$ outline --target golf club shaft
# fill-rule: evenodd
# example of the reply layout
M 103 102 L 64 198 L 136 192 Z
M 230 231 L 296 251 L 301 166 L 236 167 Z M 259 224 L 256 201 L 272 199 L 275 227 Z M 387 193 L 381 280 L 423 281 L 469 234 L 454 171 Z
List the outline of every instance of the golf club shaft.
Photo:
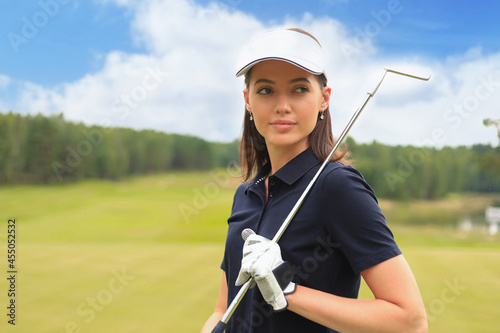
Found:
M 348 133 L 370 99 L 374 96 L 388 72 L 413 78 L 426 81 L 431 77 L 420 77 L 388 69 L 385 69 L 384 75 L 372 93 L 368 93 L 368 96 L 360 108 L 355 112 L 339 137 L 335 145 L 310 182 L 284 221 L 272 240 L 278 242 L 303 202 L 312 187 L 321 173 L 331 160 L 335 153 L 346 137 Z M 222 333 L 234 312 L 244 296 L 249 289 L 250 285 L 255 281 L 252 277 L 243 285 L 233 300 L 224 314 L 220 322 L 219 322 L 211 333 Z
M 412 75 L 405 73 L 389 69 L 385 69 L 384 75 L 372 93 L 368 93 L 368 96 L 360 108 L 355 112 L 339 137 L 333 148 L 325 160 L 296 203 L 272 240 L 278 242 L 284 232 L 300 207 L 305 198 L 321 173 L 331 160 L 335 153 L 346 137 L 355 122 L 369 101 L 375 94 L 378 90 L 388 72 L 426 81 L 431 77 L 426 78 Z

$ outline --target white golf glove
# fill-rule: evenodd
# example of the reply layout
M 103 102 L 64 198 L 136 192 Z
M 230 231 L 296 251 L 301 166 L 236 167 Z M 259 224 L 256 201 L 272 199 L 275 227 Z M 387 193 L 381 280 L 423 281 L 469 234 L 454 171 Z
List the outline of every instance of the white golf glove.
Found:
M 281 286 L 277 279 L 277 275 L 283 285 L 284 282 L 286 295 L 295 291 L 295 283 L 290 282 L 293 275 L 291 265 L 283 262 L 279 245 L 275 242 L 264 237 L 252 233 L 246 240 L 243 249 L 243 255 L 241 268 L 235 284 L 237 286 L 243 285 L 249 278 L 253 277 L 266 302 L 272 306 L 275 312 L 285 310 L 288 304 L 286 300 Z

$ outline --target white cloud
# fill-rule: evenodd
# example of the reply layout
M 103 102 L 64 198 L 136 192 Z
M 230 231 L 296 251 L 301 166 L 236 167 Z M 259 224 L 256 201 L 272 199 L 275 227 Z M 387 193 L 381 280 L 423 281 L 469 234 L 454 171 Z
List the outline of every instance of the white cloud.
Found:
M 129 54 L 114 52 L 107 55 L 103 68 L 76 81 L 49 88 L 26 83 L 19 101 L 21 109 L 47 113 L 63 112 L 68 119 L 93 123 L 142 128 L 197 135 L 210 140 L 231 140 L 239 136 L 243 111 L 242 80 L 234 77 L 234 63 L 242 44 L 259 32 L 276 28 L 228 6 L 213 4 L 202 6 L 187 0 L 172 1 L 150 0 L 139 1 L 125 0 L 103 0 L 128 8 L 133 15 L 132 30 L 133 40 L 147 50 L 147 54 Z M 380 80 L 385 66 L 418 74 L 432 74 L 431 82 L 424 82 L 388 75 L 376 96 L 370 103 L 351 133 L 356 140 L 365 142 L 374 140 L 392 144 L 414 144 L 433 143 L 439 145 L 472 144 L 478 142 L 495 142 L 496 136 L 482 126 L 482 118 L 499 118 L 496 108 L 500 103 L 500 55 L 483 55 L 480 49 L 474 49 L 464 55 L 439 62 L 416 57 L 403 59 L 381 59 L 378 55 L 374 38 L 359 44 L 359 37 L 347 31 L 341 23 L 328 17 L 317 18 L 305 13 L 300 20 L 287 19 L 281 26 L 298 26 L 313 33 L 321 42 L 330 59 L 327 73 L 333 90 L 332 105 L 335 133 L 339 134 L 352 114 Z M 465 105 L 460 114 L 453 108 L 460 103 Z M 476 92 L 481 92 L 477 105 L 473 105 Z M 441 131 L 440 140 L 436 140 L 436 132 Z M 490 80 L 485 89 L 479 87 Z
M 0 73 L 0 88 L 6 88 L 9 84 L 11 81 L 11 80 L 8 76 L 2 75 Z

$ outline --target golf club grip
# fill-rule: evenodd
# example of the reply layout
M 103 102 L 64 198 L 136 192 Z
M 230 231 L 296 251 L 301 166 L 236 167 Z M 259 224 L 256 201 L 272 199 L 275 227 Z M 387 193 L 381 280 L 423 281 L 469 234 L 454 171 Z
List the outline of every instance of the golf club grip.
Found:
M 254 234 L 256 233 L 252 230 L 253 229 L 247 228 L 243 230 L 241 234 L 242 236 L 242 238 L 245 242 L 249 236 L 253 234 Z
M 221 321 L 219 321 L 212 331 L 211 333 L 223 333 L 227 325 L 227 324 Z

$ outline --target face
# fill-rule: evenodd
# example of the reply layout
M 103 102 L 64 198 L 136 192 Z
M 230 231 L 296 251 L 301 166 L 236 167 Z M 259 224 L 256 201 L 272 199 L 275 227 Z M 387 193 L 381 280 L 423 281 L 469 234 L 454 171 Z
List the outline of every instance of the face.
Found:
M 318 114 L 328 106 L 331 91 L 330 87 L 322 88 L 315 75 L 286 62 L 274 60 L 268 60 L 258 63 L 253 67 L 248 88 L 244 90 L 244 94 L 247 110 L 251 110 L 256 128 L 265 139 L 268 149 L 286 149 L 290 152 L 298 153 L 309 147 L 308 137 L 315 127 L 318 120 Z

